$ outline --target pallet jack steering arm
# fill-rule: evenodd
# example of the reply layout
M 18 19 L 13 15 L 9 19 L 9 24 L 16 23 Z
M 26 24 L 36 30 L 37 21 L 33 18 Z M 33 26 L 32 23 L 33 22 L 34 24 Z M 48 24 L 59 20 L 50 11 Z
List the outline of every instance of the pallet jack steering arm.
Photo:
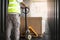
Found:
M 29 12 L 30 11 L 28 7 L 25 7 L 25 32 L 26 30 L 25 36 L 26 40 L 31 40 L 32 36 L 31 37 L 30 31 L 27 25 L 27 15 Z

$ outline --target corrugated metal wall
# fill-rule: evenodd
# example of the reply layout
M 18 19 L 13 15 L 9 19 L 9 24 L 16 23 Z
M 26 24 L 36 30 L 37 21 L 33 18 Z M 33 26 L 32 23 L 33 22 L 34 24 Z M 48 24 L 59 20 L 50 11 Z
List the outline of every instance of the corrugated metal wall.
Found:
M 1 0 L 0 1 L 0 33 L 1 31 Z
M 57 31 L 58 25 L 57 27 L 58 23 L 57 25 L 58 21 L 57 23 L 58 18 L 57 20 L 57 13 L 58 15 L 57 10 L 57 0 L 48 0 L 48 5 L 49 9 L 48 14 L 48 21 L 47 19 L 48 23 L 48 26 L 50 34 L 50 38 L 51 36 L 50 40 L 57 40 Z

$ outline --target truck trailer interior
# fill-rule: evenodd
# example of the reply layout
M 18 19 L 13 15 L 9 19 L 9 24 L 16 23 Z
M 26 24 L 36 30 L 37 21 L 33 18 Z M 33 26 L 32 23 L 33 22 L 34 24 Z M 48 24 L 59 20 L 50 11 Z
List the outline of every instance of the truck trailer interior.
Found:
M 58 29 L 59 30 L 59 0 L 23 0 L 29 6 L 30 10 L 27 16 L 27 25 L 30 31 L 32 31 L 30 33 L 32 37 L 32 39 L 31 40 L 58 40 L 58 37 L 57 37 L 59 35 Z M 0 40 L 6 40 L 6 15 L 8 13 L 7 11 L 9 10 L 6 9 L 8 8 L 8 0 L 0 0 Z M 20 40 L 27 40 L 25 39 L 25 18 L 24 17 L 26 17 L 24 16 L 24 13 L 21 14 L 22 15 L 20 19 L 21 19 L 21 24 L 20 24 Z M 12 40 L 13 40 L 13 37 L 11 36 L 12 37 Z M 39 6 L 39 5 L 41 5 Z M 48 10 L 46 11 L 46 10 Z M 46 20 L 44 21 L 44 20 Z M 46 3 L 47 3 L 47 4 Z M 47 5 L 47 6 L 46 6 Z M 45 14 L 46 13 L 46 14 Z M 24 30 L 23 29 L 24 29 Z

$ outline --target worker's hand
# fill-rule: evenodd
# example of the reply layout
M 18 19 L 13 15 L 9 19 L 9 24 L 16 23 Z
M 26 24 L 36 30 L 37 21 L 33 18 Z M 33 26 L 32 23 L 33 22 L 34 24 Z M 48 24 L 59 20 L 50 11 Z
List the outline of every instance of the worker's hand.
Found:
M 19 3 L 23 5 L 26 7 L 29 7 L 23 2 Z
M 30 10 L 28 6 L 23 2 L 21 2 L 20 5 L 21 5 L 22 13 L 29 13 Z
M 23 2 L 20 3 L 21 7 L 22 8 L 29 7 Z

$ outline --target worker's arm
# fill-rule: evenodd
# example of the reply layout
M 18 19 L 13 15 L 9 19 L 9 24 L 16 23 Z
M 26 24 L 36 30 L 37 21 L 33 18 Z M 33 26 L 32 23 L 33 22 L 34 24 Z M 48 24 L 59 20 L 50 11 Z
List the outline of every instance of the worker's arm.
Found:
M 29 7 L 23 2 L 20 3 L 20 4 L 25 7 Z
M 23 7 L 27 7 L 27 5 L 22 1 L 24 0 L 17 0 L 18 3 Z

